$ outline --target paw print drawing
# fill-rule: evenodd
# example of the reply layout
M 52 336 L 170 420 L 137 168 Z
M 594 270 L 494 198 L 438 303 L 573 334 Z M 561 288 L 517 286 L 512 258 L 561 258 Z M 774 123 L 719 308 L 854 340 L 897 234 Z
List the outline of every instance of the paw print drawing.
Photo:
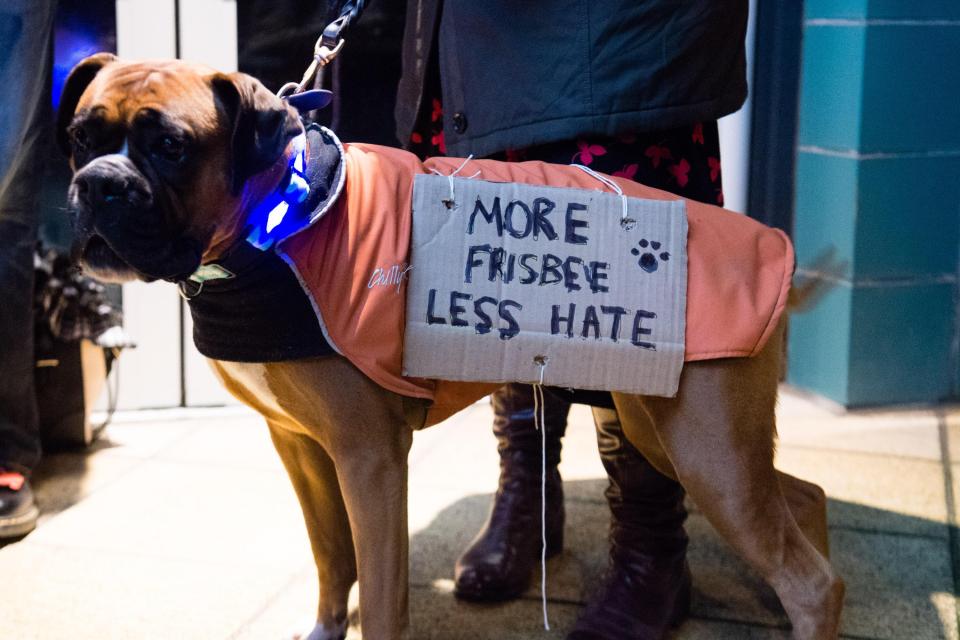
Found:
M 631 249 L 631 254 L 635 256 L 640 256 L 638 262 L 638 266 L 646 272 L 651 273 L 657 271 L 660 261 L 669 261 L 670 255 L 667 251 L 663 251 L 656 255 L 653 253 L 660 249 L 662 243 L 655 241 L 649 241 L 646 239 L 641 239 L 638 243 L 639 248 L 635 247 Z M 649 248 L 654 252 L 640 251 Z

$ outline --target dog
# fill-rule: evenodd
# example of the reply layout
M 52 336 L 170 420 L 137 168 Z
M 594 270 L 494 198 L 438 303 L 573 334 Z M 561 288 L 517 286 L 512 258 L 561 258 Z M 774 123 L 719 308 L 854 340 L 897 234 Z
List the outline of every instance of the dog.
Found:
M 282 185 L 283 194 L 298 191 L 292 173 L 304 128 L 295 110 L 244 73 L 226 74 L 180 61 L 124 62 L 109 54 L 97 54 L 76 65 L 65 84 L 57 128 L 58 140 L 69 156 L 74 173 L 68 198 L 75 233 L 74 254 L 87 273 L 106 281 L 171 279 L 199 304 L 217 284 L 195 274 L 226 259 L 243 239 L 251 214 Z M 433 421 L 427 401 L 389 389 L 333 348 L 291 352 L 282 335 L 317 330 L 304 320 L 312 310 L 300 299 L 301 308 L 276 308 L 261 332 L 279 336 L 269 357 L 215 357 L 222 345 L 211 339 L 212 367 L 228 391 L 263 415 L 301 505 L 318 571 L 320 594 L 316 626 L 305 638 L 327 640 L 345 637 L 348 593 L 354 582 L 360 581 L 360 625 L 365 637 L 384 640 L 406 637 L 408 629 L 407 457 L 414 431 Z M 791 621 L 795 639 L 837 638 L 845 584 L 828 562 L 825 496 L 820 487 L 774 470 L 775 410 L 784 331 L 781 320 L 754 357 L 731 357 L 686 363 L 675 398 L 611 394 L 628 439 L 663 473 L 679 481 L 719 533 L 775 590 Z M 249 309 L 213 307 L 203 310 L 218 336 L 228 334 Z M 289 273 L 273 263 L 258 266 L 271 252 L 244 257 L 254 274 L 281 273 L 270 294 L 288 287 Z M 334 199 L 339 175 L 332 164 L 312 191 L 314 199 Z M 497 385 L 475 387 L 481 395 Z

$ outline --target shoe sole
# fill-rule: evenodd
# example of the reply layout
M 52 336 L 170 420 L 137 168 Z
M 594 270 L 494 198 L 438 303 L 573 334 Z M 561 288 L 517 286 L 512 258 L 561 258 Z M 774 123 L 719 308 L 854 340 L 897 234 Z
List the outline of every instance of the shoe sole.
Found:
M 39 516 L 39 509 L 34 505 L 30 510 L 25 513 L 18 516 L 4 518 L 0 518 L 0 539 L 16 538 L 28 534 L 36 528 L 37 520 Z

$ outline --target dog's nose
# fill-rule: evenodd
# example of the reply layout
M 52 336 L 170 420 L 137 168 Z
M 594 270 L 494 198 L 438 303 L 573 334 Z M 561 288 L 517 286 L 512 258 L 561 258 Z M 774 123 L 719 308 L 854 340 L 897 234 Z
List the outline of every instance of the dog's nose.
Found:
M 98 203 L 108 203 L 123 202 L 134 205 L 138 200 L 144 200 L 143 195 L 133 183 L 120 176 L 86 175 L 88 176 L 78 176 L 76 182 L 78 198 L 88 207 Z
M 94 208 L 98 205 L 107 204 L 119 204 L 138 207 L 149 206 L 151 199 L 150 186 L 141 175 L 123 161 L 115 161 L 109 157 L 103 157 L 89 164 L 78 172 L 73 179 L 77 200 L 87 208 Z

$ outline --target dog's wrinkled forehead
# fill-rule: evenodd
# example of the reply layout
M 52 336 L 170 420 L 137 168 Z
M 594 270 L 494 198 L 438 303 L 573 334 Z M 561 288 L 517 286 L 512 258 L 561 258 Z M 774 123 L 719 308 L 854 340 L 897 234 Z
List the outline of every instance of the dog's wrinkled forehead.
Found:
M 93 79 L 82 95 L 75 110 L 74 121 L 82 120 L 102 123 L 106 125 L 122 125 L 128 128 L 136 126 L 139 118 L 155 119 L 160 115 L 164 121 L 189 129 L 188 133 L 202 135 L 205 131 L 214 131 L 217 125 L 217 106 L 209 79 L 216 71 L 204 66 L 176 61 L 128 62 L 115 61 L 105 66 Z

